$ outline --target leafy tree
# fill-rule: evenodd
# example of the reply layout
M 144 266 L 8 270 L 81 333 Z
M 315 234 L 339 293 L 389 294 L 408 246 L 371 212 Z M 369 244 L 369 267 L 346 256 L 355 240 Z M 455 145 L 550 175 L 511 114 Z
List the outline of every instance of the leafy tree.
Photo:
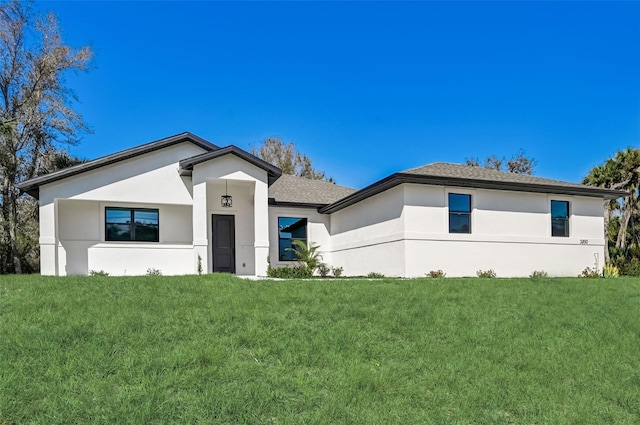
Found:
M 23 272 L 21 257 L 25 255 L 20 236 L 24 201 L 16 187 L 17 182 L 36 176 L 42 172 L 45 161 L 63 144 L 77 144 L 79 134 L 87 130 L 81 116 L 71 108 L 71 102 L 74 98 L 72 91 L 65 86 L 64 76 L 70 71 L 88 70 L 92 55 L 91 48 L 85 47 L 75 50 L 63 43 L 56 17 L 51 13 L 44 16 L 35 14 L 31 7 L 31 3 L 14 0 L 0 5 L 0 230 L 0 258 L 0 273 Z
M 23 273 L 36 273 L 39 269 L 39 258 L 40 254 L 39 239 L 39 224 L 38 219 L 39 205 L 37 200 L 30 196 L 22 196 L 18 198 L 18 219 L 19 221 L 17 243 L 19 256 Z M 53 150 L 43 156 L 42 165 L 39 174 L 45 174 L 85 162 L 86 160 L 77 158 L 64 151 Z
M 478 158 L 466 158 L 465 164 L 469 166 L 483 167 L 489 169 L 514 173 L 532 175 L 536 163 L 535 159 L 526 156 L 525 152 L 522 150 L 515 154 L 508 160 L 504 157 L 500 158 L 494 154 L 485 158 L 484 162 L 482 164 Z
M 324 172 L 314 169 L 312 165 L 311 159 L 307 156 L 297 151 L 293 142 L 286 144 L 279 138 L 268 138 L 263 141 L 260 147 L 252 147 L 251 153 L 265 161 L 281 169 L 284 174 L 287 174 L 299 176 L 314 180 L 325 180 L 333 182 L 333 179 L 327 178 Z
M 606 160 L 604 164 L 594 167 L 584 179 L 582 183 L 590 185 L 617 190 L 628 191 L 628 195 L 616 200 L 608 200 L 604 201 L 605 217 L 605 241 L 610 244 L 609 249 L 605 250 L 605 261 L 610 262 L 610 251 L 628 258 L 629 253 L 627 249 L 629 241 L 638 241 L 637 226 L 631 225 L 634 217 L 639 215 L 639 198 L 638 193 L 640 189 L 640 149 L 634 148 L 630 148 L 617 152 L 613 157 Z M 611 232 L 612 229 L 618 230 L 615 234 Z M 615 245 L 612 244 L 615 235 Z
M 612 189 L 614 188 L 617 172 L 615 164 L 613 160 L 609 159 L 603 165 L 595 166 L 583 180 L 583 184 Z M 611 262 L 610 247 L 614 245 L 611 239 L 612 231 L 611 233 L 613 213 L 619 206 L 617 200 L 604 200 L 604 237 L 606 246 L 605 249 L 605 263 Z
M 640 188 L 640 149 L 633 148 L 629 148 L 619 152 L 615 156 L 614 161 L 617 166 L 616 181 L 613 185 L 613 188 L 618 188 L 628 192 L 629 194 L 623 198 L 620 220 L 620 228 L 616 240 L 616 248 L 624 250 L 627 244 L 627 232 L 632 215 L 638 208 L 638 191 Z

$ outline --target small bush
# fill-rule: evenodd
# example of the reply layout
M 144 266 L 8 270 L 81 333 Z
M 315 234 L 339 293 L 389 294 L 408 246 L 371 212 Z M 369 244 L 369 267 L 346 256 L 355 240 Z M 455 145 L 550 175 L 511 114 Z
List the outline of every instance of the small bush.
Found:
M 587 278 L 599 278 L 600 274 L 595 270 L 590 268 L 591 267 L 586 267 L 581 273 L 578 277 Z
M 377 279 L 380 278 L 384 278 L 385 276 L 384 274 L 375 272 L 370 272 L 367 276 L 367 278 Z
M 328 277 L 330 272 L 331 272 L 331 268 L 327 265 L 323 263 L 320 263 L 317 268 L 319 275 L 324 278 Z
M 540 271 L 536 270 L 531 273 L 529 277 L 533 279 L 542 278 L 547 278 L 548 276 L 547 272 L 543 271 Z
M 609 264 L 605 264 L 603 267 L 603 276 L 606 278 L 615 278 L 619 277 L 620 273 L 619 270 L 616 266 Z
M 283 267 L 268 267 L 267 272 L 267 276 L 269 277 L 286 279 L 307 278 L 312 278 L 312 272 L 305 266 L 299 265 L 301 266 Z
M 335 278 L 341 277 L 344 269 L 342 268 L 344 267 L 332 267 L 331 269 L 332 273 Z
M 319 246 L 312 243 L 307 244 L 301 240 L 295 240 L 292 242 L 293 248 L 286 248 L 286 251 L 292 251 L 295 255 L 296 261 L 307 269 L 309 277 L 313 276 L 313 274 L 322 260 L 322 255 L 318 252 Z
M 630 276 L 640 276 L 640 263 L 637 259 L 633 259 L 633 260 L 625 262 L 619 264 L 619 271 L 621 275 Z
M 109 276 L 109 273 L 108 273 L 103 270 L 95 271 L 97 270 L 90 270 L 89 272 L 89 276 Z
M 447 275 L 441 270 L 430 270 L 426 275 L 427 277 L 434 278 L 443 278 Z
M 477 277 L 482 278 L 496 278 L 497 276 L 496 272 L 492 269 L 490 269 L 485 271 L 481 270 L 478 270 L 476 273 Z
M 162 274 L 161 270 L 154 268 L 148 268 L 146 272 L 146 275 L 149 276 L 162 276 Z

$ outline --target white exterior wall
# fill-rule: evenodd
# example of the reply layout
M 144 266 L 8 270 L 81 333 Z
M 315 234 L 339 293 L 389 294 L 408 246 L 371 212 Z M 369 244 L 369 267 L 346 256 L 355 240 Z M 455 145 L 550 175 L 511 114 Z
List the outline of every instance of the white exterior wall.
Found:
M 223 180 L 207 183 L 207 214 L 208 218 L 207 229 L 210 241 L 208 246 L 211 247 L 212 214 L 233 215 L 235 219 L 236 275 L 255 275 L 255 247 L 254 241 L 255 229 L 253 207 L 253 198 L 254 182 L 233 180 L 228 181 L 228 193 L 232 196 L 233 204 L 232 208 L 221 208 L 221 196 L 225 194 L 225 185 Z M 212 265 L 212 250 L 209 248 L 209 257 Z
M 197 267 L 193 255 L 191 214 L 192 207 L 191 178 L 178 175 L 178 161 L 205 151 L 189 142 L 176 145 L 42 186 L 40 190 L 40 223 L 41 273 L 45 275 L 67 275 L 86 274 L 93 270 L 103 270 L 113 275 L 128 275 L 145 274 L 148 268 L 156 268 L 166 275 L 195 273 Z M 151 208 L 159 210 L 160 243 L 124 242 L 105 242 L 105 210 L 106 206 Z
M 376 195 L 351 206 L 331 214 L 331 265 L 335 267 L 343 267 L 345 275 L 366 275 L 371 272 L 381 273 L 387 276 L 405 276 L 404 205 L 404 192 L 402 186 L 398 186 Z
M 192 204 L 191 182 L 189 177 L 180 177 L 178 173 L 178 164 L 180 160 L 203 153 L 203 149 L 186 142 L 103 167 L 41 186 L 40 191 L 40 206 L 45 205 L 56 199 L 68 199 L 142 203 L 147 204 Z
M 292 264 L 278 260 L 278 217 L 303 217 L 308 219 L 308 241 L 319 245 L 324 262 L 335 267 L 344 267 L 344 275 L 365 275 L 374 271 L 389 276 L 421 277 L 430 270 L 442 269 L 449 276 L 474 276 L 477 270 L 494 269 L 499 276 L 528 276 L 533 270 L 543 270 L 552 275 L 575 276 L 586 267 L 602 266 L 604 252 L 602 199 L 598 198 L 408 184 L 397 186 L 330 215 L 322 215 L 312 208 L 268 206 L 268 177 L 266 171 L 230 154 L 194 166 L 192 178 L 178 175 L 179 160 L 203 153 L 203 149 L 188 143 L 182 143 L 40 187 L 40 223 L 41 273 L 47 275 L 86 274 L 92 270 L 103 270 L 113 275 L 144 274 L 148 268 L 160 269 L 164 274 L 196 274 L 199 256 L 204 272 L 212 272 L 212 214 L 235 215 L 236 274 L 265 276 L 268 257 L 274 267 Z M 159 209 L 160 242 L 105 242 L 105 210 L 106 206 Z M 448 195 L 452 192 L 472 195 L 471 234 L 449 234 L 448 229 Z M 570 238 L 551 237 L 550 200 L 570 201 Z M 220 197 L 225 191 L 225 181 L 233 201 L 233 208 L 221 208 Z
M 196 268 L 192 259 L 191 232 L 191 179 L 178 176 L 178 161 L 184 158 L 202 153 L 202 149 L 188 143 L 183 143 L 43 186 L 40 190 L 41 262 L 41 274 L 86 274 L 92 270 L 103 270 L 113 275 L 132 274 L 145 274 L 148 268 L 156 268 L 167 274 L 178 274 L 193 273 Z M 159 210 L 160 230 L 160 243 L 104 242 L 104 210 L 105 206 L 154 208 Z
M 268 210 L 269 214 L 269 237 L 270 243 L 269 256 L 270 264 L 274 267 L 280 267 L 295 264 L 295 262 L 279 260 L 279 240 L 278 217 L 307 218 L 307 241 L 320 246 L 318 251 L 322 256 L 322 262 L 331 264 L 331 255 L 330 216 L 321 214 L 314 208 L 305 208 L 274 206 L 270 206 Z
M 148 268 L 156 268 L 166 275 L 187 274 L 192 273 L 196 270 L 192 259 L 192 243 L 191 206 L 181 205 L 136 204 L 128 203 L 66 200 L 57 200 L 58 218 L 58 241 L 59 275 L 85 275 L 92 271 L 104 270 L 112 275 L 136 275 L 145 274 Z M 128 242 L 122 241 L 105 241 L 105 207 L 154 208 L 159 210 L 159 243 Z
M 232 155 L 227 155 L 195 166 L 193 172 L 194 207 L 193 212 L 193 238 L 197 251 L 202 257 L 204 270 L 209 272 L 213 271 L 212 258 L 211 235 L 212 214 L 235 215 L 236 259 L 236 274 L 266 276 L 268 249 L 269 251 L 268 218 L 268 176 L 266 171 Z M 220 197 L 225 191 L 224 180 L 228 180 L 228 192 L 233 198 L 233 208 L 221 208 Z
M 598 198 L 478 189 L 470 189 L 403 184 L 407 201 L 405 223 L 407 244 L 406 258 L 407 276 L 422 276 L 429 271 L 441 269 L 449 276 L 475 276 L 477 271 L 492 269 L 500 276 L 528 276 L 535 270 L 542 270 L 554 276 L 576 276 L 586 267 L 594 267 L 597 256 L 601 268 L 604 254 L 603 221 L 602 200 Z M 470 194 L 472 199 L 471 234 L 448 234 L 448 193 Z M 550 200 L 570 201 L 569 237 L 551 237 Z M 425 205 L 428 201 L 436 201 L 436 207 Z M 427 215 L 431 220 L 424 220 Z
M 403 184 L 333 214 L 331 220 L 333 265 L 343 266 L 347 275 L 365 275 L 372 271 L 391 276 L 420 277 L 431 270 L 441 269 L 449 276 L 475 276 L 478 270 L 493 269 L 500 276 L 528 276 L 533 270 L 543 270 L 555 276 L 576 276 L 586 267 L 594 267 L 597 257 L 601 268 L 604 254 L 602 199 L 597 198 L 477 189 L 470 189 L 412 184 Z M 448 230 L 448 193 L 470 194 L 472 198 L 471 234 L 450 234 Z M 570 238 L 551 237 L 550 200 L 570 201 Z
M 145 274 L 148 268 L 160 269 L 164 275 L 197 273 L 199 257 L 204 272 L 212 272 L 211 222 L 213 214 L 235 215 L 236 273 L 242 275 L 265 275 L 269 248 L 267 172 L 230 154 L 195 166 L 191 177 L 179 176 L 179 161 L 203 153 L 204 150 L 189 143 L 182 143 L 45 185 L 40 188 L 41 273 L 51 275 L 86 274 L 93 270 L 103 270 L 113 275 Z M 107 207 L 150 208 L 159 210 L 159 242 L 121 242 L 105 241 L 105 209 Z M 225 191 L 224 181 L 228 181 L 228 193 L 233 196 L 233 208 L 220 208 L 220 197 Z

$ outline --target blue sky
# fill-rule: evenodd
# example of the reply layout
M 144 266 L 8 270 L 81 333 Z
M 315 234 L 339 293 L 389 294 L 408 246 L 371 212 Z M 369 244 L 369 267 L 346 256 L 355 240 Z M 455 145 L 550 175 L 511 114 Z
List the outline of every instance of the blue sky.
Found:
M 247 150 L 271 135 L 292 142 L 340 184 L 360 188 L 394 172 L 438 161 L 462 163 L 467 157 L 510 156 L 522 149 L 537 160 L 536 176 L 579 182 L 590 169 L 624 147 L 640 145 L 640 2 L 424 2 L 392 3 L 238 2 L 37 2 L 37 9 L 56 12 L 66 41 L 73 46 L 91 45 L 96 52 L 93 70 L 66 78 L 80 100 L 75 106 L 93 130 L 71 153 L 90 159 L 188 130 L 218 145 L 233 144 Z

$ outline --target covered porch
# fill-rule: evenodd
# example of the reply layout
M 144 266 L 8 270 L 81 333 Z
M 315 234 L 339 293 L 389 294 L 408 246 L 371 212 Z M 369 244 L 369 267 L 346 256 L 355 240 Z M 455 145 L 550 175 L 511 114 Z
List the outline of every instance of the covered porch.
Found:
M 253 156 L 245 158 L 245 151 L 232 151 L 222 154 L 218 151 L 204 155 L 186 164 L 181 163 L 181 169 L 189 172 L 192 178 L 193 188 L 193 243 L 195 268 L 205 273 L 222 272 L 233 273 L 242 276 L 266 276 L 269 251 L 268 211 L 268 185 L 280 175 L 280 170 L 261 161 L 257 164 Z

